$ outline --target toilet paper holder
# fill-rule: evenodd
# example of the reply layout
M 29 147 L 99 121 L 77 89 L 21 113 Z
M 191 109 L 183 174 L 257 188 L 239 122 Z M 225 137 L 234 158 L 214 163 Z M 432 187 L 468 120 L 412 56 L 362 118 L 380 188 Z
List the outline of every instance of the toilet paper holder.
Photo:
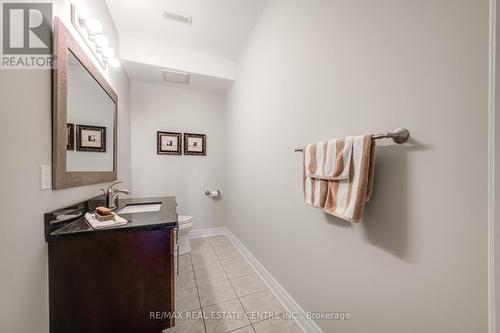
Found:
M 213 199 L 217 199 L 221 197 L 222 196 L 222 192 L 218 190 L 207 190 L 206 192 L 205 190 L 205 195 Z

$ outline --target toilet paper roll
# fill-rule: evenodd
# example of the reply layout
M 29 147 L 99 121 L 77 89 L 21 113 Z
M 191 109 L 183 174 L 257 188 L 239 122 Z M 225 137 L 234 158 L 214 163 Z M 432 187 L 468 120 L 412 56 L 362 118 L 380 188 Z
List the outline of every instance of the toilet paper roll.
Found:
M 221 196 L 221 192 L 218 190 L 214 190 L 216 191 L 206 191 L 205 194 L 206 195 L 212 198 L 217 198 Z

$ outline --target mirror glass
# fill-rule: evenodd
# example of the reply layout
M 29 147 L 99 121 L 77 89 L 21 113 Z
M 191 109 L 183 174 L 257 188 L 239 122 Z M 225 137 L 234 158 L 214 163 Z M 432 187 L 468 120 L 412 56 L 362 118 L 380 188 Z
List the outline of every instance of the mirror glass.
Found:
M 67 134 L 66 171 L 70 172 L 93 171 L 114 171 L 114 151 L 115 147 L 114 136 L 114 117 L 115 103 L 101 86 L 70 50 L 68 56 L 67 85 Z

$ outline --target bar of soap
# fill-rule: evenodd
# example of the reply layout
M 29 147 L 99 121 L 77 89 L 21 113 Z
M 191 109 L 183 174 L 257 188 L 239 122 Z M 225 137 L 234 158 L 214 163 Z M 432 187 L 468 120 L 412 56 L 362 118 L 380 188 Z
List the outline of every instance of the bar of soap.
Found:
M 109 215 L 102 216 L 97 213 L 96 212 L 95 217 L 99 222 L 113 221 L 115 220 L 115 216 L 113 214 Z
M 102 216 L 107 216 L 112 215 L 112 210 L 106 207 L 97 207 L 96 209 L 96 213 Z

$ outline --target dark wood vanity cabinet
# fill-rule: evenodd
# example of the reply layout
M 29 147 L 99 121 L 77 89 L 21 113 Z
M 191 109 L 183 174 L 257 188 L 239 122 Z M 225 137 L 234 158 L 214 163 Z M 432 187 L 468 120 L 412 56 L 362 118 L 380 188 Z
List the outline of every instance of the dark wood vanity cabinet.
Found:
M 50 333 L 110 333 L 114 332 L 127 333 L 159 333 L 175 324 L 168 317 L 174 310 L 174 227 L 153 229 L 148 228 L 122 229 L 85 234 L 62 238 L 48 242 L 49 266 Z

